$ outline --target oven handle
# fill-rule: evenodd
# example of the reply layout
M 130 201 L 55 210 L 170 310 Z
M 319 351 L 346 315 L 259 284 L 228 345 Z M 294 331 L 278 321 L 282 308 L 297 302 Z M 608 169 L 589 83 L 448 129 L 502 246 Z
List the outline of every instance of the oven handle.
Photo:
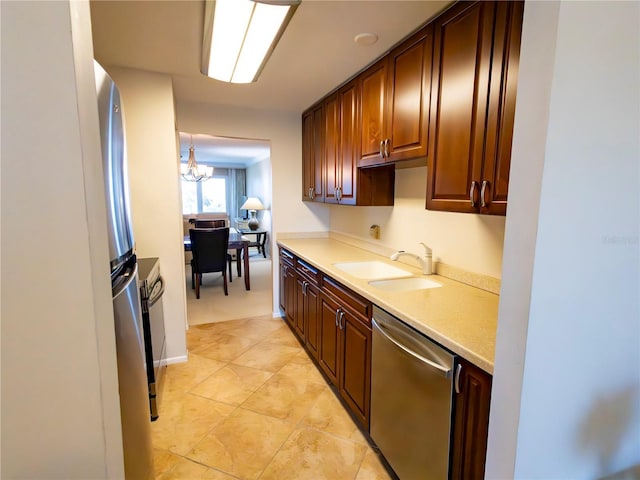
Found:
M 165 284 L 164 280 L 161 275 L 158 278 L 151 288 L 152 293 L 156 289 L 156 285 L 159 283 L 161 284 L 159 292 L 154 296 L 153 297 L 149 297 L 148 302 L 149 308 L 151 308 L 162 296 L 165 290 Z

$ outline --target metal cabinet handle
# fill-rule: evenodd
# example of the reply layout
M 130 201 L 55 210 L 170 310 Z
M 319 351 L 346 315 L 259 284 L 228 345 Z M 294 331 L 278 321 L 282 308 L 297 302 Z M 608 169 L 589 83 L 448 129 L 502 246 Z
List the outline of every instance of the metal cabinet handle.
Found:
M 486 208 L 487 204 L 485 197 L 486 188 L 489 182 L 486 180 L 485 179 L 482 183 L 480 196 L 481 198 L 481 206 Z
M 460 377 L 462 369 L 462 364 L 458 364 L 456 370 L 454 382 L 455 388 L 455 392 L 456 394 L 460 394 Z
M 339 322 L 339 328 L 342 330 L 344 330 L 344 325 L 345 327 L 344 320 L 344 312 L 340 311 Z
M 381 140 L 380 143 L 379 149 L 379 153 L 382 159 L 384 160 L 385 156 L 383 147 L 384 143 L 384 140 Z
M 388 159 L 390 155 L 389 151 L 390 139 L 386 138 L 384 142 L 385 146 L 385 155 L 387 159 Z
M 476 181 L 472 181 L 471 184 L 469 194 L 470 202 L 472 207 L 475 207 L 475 197 Z
M 337 328 L 339 328 L 338 321 L 340 310 L 339 308 L 338 308 L 335 313 L 335 324 Z
M 315 199 L 315 187 L 311 187 L 311 198 L 312 200 Z

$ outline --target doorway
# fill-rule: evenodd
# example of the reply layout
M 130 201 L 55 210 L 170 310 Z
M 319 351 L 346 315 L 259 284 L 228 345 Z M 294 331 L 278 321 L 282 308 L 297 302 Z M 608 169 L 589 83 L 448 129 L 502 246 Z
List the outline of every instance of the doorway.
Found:
M 235 233 L 250 241 L 248 260 L 250 290 L 246 284 L 246 273 L 244 257 L 237 265 L 236 256 L 240 251 L 230 248 L 229 253 L 233 256 L 230 279 L 228 271 L 228 295 L 224 295 L 222 274 L 218 273 L 203 274 L 199 300 L 192 289 L 191 266 L 191 253 L 185 250 L 185 284 L 187 303 L 187 321 L 189 326 L 232 320 L 271 315 L 273 291 L 271 248 L 271 146 L 269 141 L 215 136 L 190 132 L 179 132 L 181 164 L 186 164 L 189 158 L 191 146 L 197 164 L 214 168 L 212 176 L 208 179 L 197 182 L 181 179 L 183 233 L 187 237 L 196 220 L 213 220 L 224 221 L 224 225 L 229 227 L 231 234 Z M 256 230 L 249 230 L 249 217 L 255 217 L 259 224 Z M 258 210 L 250 210 L 245 207 L 251 203 Z M 259 206 L 255 206 L 256 199 Z

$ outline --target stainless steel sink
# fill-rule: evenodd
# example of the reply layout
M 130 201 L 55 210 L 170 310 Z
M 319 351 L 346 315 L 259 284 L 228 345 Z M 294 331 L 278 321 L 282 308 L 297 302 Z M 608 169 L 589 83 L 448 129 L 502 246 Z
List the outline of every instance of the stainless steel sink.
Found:
M 348 274 L 361 279 L 385 279 L 406 277 L 410 277 L 412 273 L 402 269 L 380 261 L 365 261 L 361 262 L 351 262 L 335 263 L 334 266 Z
M 430 279 L 422 277 L 410 277 L 406 278 L 400 278 L 380 280 L 376 280 L 368 282 L 371 286 L 382 290 L 391 291 L 405 291 L 438 288 L 442 286 L 440 283 Z

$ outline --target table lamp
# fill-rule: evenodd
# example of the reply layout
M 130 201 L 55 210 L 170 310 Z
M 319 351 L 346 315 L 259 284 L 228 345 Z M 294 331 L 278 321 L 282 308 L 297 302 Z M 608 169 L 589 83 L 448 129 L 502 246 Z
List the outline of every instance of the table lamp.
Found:
M 256 230 L 259 226 L 259 222 L 256 216 L 256 211 L 265 209 L 260 200 L 256 197 L 249 197 L 245 202 L 240 208 L 242 210 L 248 210 L 250 214 L 250 218 L 248 222 L 248 227 L 252 230 Z

